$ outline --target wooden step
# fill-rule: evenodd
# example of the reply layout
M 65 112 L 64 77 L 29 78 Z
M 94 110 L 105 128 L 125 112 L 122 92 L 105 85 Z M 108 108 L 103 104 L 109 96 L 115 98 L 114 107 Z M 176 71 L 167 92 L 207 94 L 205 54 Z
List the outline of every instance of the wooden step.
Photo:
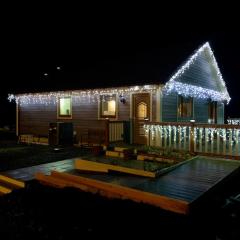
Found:
M 120 151 L 111 151 L 107 150 L 105 154 L 107 155 L 105 156 L 114 157 L 118 157 L 123 158 L 124 157 L 124 153 Z
M 46 176 L 45 179 L 41 177 L 41 179 L 47 180 L 50 185 L 51 183 L 56 184 L 61 184 L 61 182 L 64 182 L 66 186 L 70 186 L 85 191 L 94 193 L 98 193 L 103 196 L 106 196 L 111 198 L 130 199 L 136 202 L 141 202 L 153 205 L 164 209 L 183 214 L 187 214 L 189 210 L 188 203 L 184 201 L 163 196 L 127 187 L 101 181 L 84 177 L 71 174 L 67 173 L 52 171 L 50 176 Z
M 0 175 L 0 181 L 3 182 L 7 183 L 9 185 L 13 186 L 13 188 L 23 188 L 25 187 L 25 183 L 22 181 L 11 178 L 4 175 Z
M 0 195 L 7 194 L 12 192 L 12 189 L 5 187 L 0 185 Z
M 129 149 L 125 147 L 126 148 L 122 147 L 114 147 L 114 151 L 119 152 L 124 152 L 122 151 Z
M 66 187 L 69 185 L 66 182 L 66 181 L 56 178 L 52 177 L 54 176 L 49 175 L 45 175 L 42 173 L 39 172 L 35 174 L 35 179 L 36 179 L 40 182 L 46 185 L 55 186 L 53 187 L 62 188 Z

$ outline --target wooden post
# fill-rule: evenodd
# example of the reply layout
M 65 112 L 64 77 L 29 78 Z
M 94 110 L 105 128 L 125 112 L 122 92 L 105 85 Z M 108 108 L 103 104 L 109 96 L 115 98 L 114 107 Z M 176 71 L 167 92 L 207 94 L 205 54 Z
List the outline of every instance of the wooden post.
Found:
M 217 154 L 220 154 L 220 129 L 217 129 Z
M 194 127 L 194 122 L 191 122 L 190 129 L 190 153 L 194 153 L 194 144 L 195 146 L 194 141 L 195 141 L 194 136 L 194 129 L 195 125 Z
M 160 126 L 159 131 L 159 146 L 162 147 L 162 126 Z
M 205 127 L 205 152 L 208 152 L 208 129 L 209 128 Z
M 237 156 L 240 154 L 238 153 L 239 149 L 238 151 L 239 145 L 239 139 L 238 141 L 239 134 L 239 130 L 238 129 L 234 130 L 236 131 L 236 142 L 235 149 L 236 147 L 235 152 L 236 150 L 236 156 Z
M 172 143 L 172 131 L 171 126 L 168 127 L 169 135 L 168 133 L 169 137 L 169 147 L 171 147 Z
M 105 124 L 105 145 L 108 146 L 109 144 L 109 119 L 106 119 Z
M 229 129 L 229 142 L 228 140 L 229 146 L 229 155 L 232 155 L 232 129 Z
M 203 128 L 199 128 L 199 152 L 202 152 L 202 148 L 203 138 Z
M 175 125 L 174 130 L 174 149 L 176 149 L 176 143 L 177 139 L 176 141 L 177 133 L 177 127 Z
M 179 140 L 178 138 L 179 144 L 178 150 L 179 149 L 180 150 L 182 148 L 181 145 L 182 131 L 182 130 L 181 126 L 178 127 L 179 132 L 178 136 L 179 134 Z

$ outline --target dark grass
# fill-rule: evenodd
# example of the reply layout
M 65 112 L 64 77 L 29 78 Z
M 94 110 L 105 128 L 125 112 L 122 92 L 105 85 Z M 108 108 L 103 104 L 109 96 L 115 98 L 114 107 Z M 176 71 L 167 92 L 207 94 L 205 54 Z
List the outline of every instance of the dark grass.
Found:
M 144 237 L 148 239 L 215 239 L 220 232 L 219 225 L 220 217 L 204 216 L 199 217 L 195 216 L 183 216 L 167 212 L 155 207 L 126 200 L 111 200 L 100 196 L 96 194 L 85 193 L 71 188 L 63 189 L 56 189 L 49 187 L 43 186 L 33 180 L 25 189 L 13 193 L 0 198 L 0 236 L 4 239 L 83 239 L 90 237 L 94 237 L 100 239 L 118 239 L 116 238 L 128 239 L 130 236 L 134 239 Z
M 54 147 L 43 145 L 36 145 L 18 144 L 14 141 L 0 141 L 0 171 L 4 171 L 9 170 L 25 167 L 42 164 L 52 162 L 78 157 L 89 154 L 89 151 L 76 147 L 63 147 L 58 151 L 54 151 Z
M 0 141 L 0 171 L 4 171 L 9 170 L 41 164 L 79 157 L 84 157 L 84 159 L 94 161 L 110 164 L 116 165 L 149 171 L 155 171 L 174 165 L 168 163 L 152 162 L 142 161 L 131 159 L 125 159 L 110 157 L 105 157 L 102 153 L 102 155 L 97 156 L 92 153 L 91 149 L 85 149 L 77 147 L 63 147 L 58 151 L 54 151 L 54 147 L 43 145 L 32 144 L 30 145 L 24 143 L 18 144 L 14 141 Z

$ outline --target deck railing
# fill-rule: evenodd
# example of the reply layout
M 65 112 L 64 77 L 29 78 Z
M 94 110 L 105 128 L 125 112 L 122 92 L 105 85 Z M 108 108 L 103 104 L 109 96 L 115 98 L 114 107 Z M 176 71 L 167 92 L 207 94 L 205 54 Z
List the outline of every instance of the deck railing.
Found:
M 236 158 L 240 157 L 240 148 L 239 144 L 240 130 L 240 125 L 229 125 L 207 124 L 185 123 L 157 122 L 151 122 L 149 123 L 145 123 L 144 127 L 146 136 L 148 139 L 148 145 L 152 146 L 156 146 L 164 148 L 169 148 L 188 151 L 192 152 L 223 156 L 231 156 Z

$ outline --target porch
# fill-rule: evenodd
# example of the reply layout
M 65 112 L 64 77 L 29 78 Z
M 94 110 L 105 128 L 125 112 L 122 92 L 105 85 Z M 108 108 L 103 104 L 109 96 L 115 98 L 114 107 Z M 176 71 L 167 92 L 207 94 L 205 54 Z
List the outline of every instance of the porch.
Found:
M 107 146 L 111 143 L 118 142 L 124 142 L 130 144 L 137 144 L 142 143 L 149 146 L 160 147 L 158 148 L 186 151 L 197 154 L 240 159 L 240 146 L 239 142 L 240 132 L 240 125 L 220 124 L 202 124 L 191 122 L 152 122 L 131 120 L 127 121 L 92 120 L 82 121 L 75 124 L 74 123 L 73 132 L 74 143 L 80 146 L 85 145 L 98 145 Z M 18 137 L 20 142 L 47 144 L 48 140 L 46 135 L 45 138 L 35 134 L 30 131 L 33 134 L 23 134 Z

